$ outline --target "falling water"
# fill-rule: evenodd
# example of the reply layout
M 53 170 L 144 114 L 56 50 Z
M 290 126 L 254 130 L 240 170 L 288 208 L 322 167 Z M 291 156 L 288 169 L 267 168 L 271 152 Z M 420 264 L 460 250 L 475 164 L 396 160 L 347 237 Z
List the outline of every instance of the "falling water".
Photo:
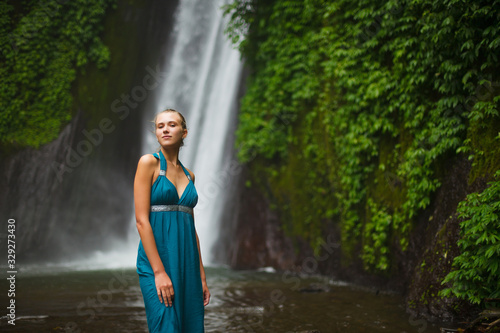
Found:
M 188 127 L 188 136 L 180 153 L 180 158 L 184 165 L 196 174 L 196 185 L 199 197 L 198 204 L 195 209 L 195 222 L 200 241 L 204 264 L 214 264 L 212 249 L 219 235 L 218 229 L 225 194 L 229 188 L 231 178 L 234 174 L 234 160 L 232 155 L 234 123 L 242 64 L 238 50 L 234 49 L 224 34 L 225 22 L 222 9 L 225 1 L 187 0 L 180 0 L 176 11 L 173 32 L 164 40 L 167 50 L 160 70 L 165 75 L 162 85 L 152 91 L 152 98 L 148 100 L 147 111 L 143 115 L 143 140 L 142 154 L 156 152 L 159 147 L 155 137 L 151 132 L 154 114 L 166 108 L 175 108 L 185 115 Z M 79 259 L 57 264 L 71 270 L 128 267 L 134 266 L 139 237 L 135 224 L 135 217 L 131 215 L 129 221 L 128 239 L 107 239 L 107 250 L 97 250 Z M 43 267 L 32 267 L 36 270 L 55 269 L 50 265 L 44 262 Z
M 159 148 L 154 136 L 149 131 L 154 114 L 166 108 L 173 108 L 185 114 L 188 126 L 188 136 L 180 154 L 181 161 L 195 173 L 199 200 L 195 212 L 196 227 L 199 236 L 205 264 L 213 263 L 212 248 L 217 239 L 218 227 L 224 194 L 227 189 L 229 156 L 232 146 L 231 138 L 232 124 L 242 65 L 238 51 L 234 49 L 224 34 L 225 21 L 221 7 L 225 1 L 181 0 L 177 11 L 173 34 L 167 44 L 171 50 L 165 60 L 166 79 L 161 87 L 155 91 L 157 95 L 154 107 L 149 108 L 150 112 L 144 114 L 144 142 L 143 153 L 151 153 Z

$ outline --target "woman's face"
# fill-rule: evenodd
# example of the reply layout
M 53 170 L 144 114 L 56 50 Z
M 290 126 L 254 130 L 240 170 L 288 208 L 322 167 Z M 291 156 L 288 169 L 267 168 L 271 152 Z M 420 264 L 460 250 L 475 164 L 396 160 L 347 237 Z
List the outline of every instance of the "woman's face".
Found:
M 180 147 L 182 140 L 186 137 L 187 133 L 187 129 L 183 129 L 181 119 L 178 113 L 174 112 L 163 112 L 158 115 L 156 121 L 156 135 L 159 142 L 161 146 Z

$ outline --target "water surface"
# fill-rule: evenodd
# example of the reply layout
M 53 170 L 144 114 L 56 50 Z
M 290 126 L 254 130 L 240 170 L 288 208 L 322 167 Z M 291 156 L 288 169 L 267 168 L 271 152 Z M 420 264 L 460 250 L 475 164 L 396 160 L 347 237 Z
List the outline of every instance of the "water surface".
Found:
M 421 319 L 413 318 L 405 312 L 402 296 L 379 292 L 329 280 L 323 277 L 299 277 L 286 273 L 246 271 L 233 271 L 226 268 L 206 268 L 212 298 L 210 305 L 206 307 L 205 326 L 207 332 L 298 332 L 317 331 L 322 333 L 331 332 L 399 332 L 426 332 L 439 333 L 439 327 Z M 18 273 L 16 279 L 16 326 L 7 325 L 5 314 L 1 313 L 0 332 L 148 332 L 137 275 L 134 269 L 119 269 L 71 271 L 56 267 L 52 268 L 27 269 Z M 0 285 L 4 292 L 8 290 L 5 279 Z

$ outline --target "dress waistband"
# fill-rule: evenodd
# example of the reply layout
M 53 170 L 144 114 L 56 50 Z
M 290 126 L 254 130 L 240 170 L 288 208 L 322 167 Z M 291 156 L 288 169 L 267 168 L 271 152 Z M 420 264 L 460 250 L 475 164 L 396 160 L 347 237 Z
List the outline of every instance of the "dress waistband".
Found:
M 192 215 L 193 215 L 193 208 L 189 207 L 190 206 L 178 205 L 151 205 L 151 207 L 150 211 L 153 212 L 159 212 L 178 211 L 188 213 Z

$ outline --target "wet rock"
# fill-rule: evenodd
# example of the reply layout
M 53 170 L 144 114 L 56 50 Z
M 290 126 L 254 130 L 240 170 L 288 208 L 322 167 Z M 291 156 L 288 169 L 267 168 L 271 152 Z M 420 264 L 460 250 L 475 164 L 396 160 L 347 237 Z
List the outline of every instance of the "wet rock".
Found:
M 429 215 L 425 221 L 426 214 L 421 214 L 417 223 L 415 235 L 412 239 L 410 247 L 422 251 L 420 255 L 414 257 L 414 267 L 407 297 L 408 310 L 413 316 L 430 320 L 437 319 L 444 321 L 460 320 L 465 321 L 471 320 L 478 310 L 475 306 L 454 297 L 443 298 L 439 296 L 440 291 L 447 286 L 440 284 L 452 267 L 453 260 L 460 252 L 457 241 L 460 237 L 460 219 L 456 210 L 460 201 L 464 200 L 467 194 L 472 192 L 481 191 L 486 187 L 486 181 L 478 180 L 469 185 L 468 178 L 471 167 L 470 161 L 465 158 L 456 158 L 443 180 L 441 187 L 435 194 L 435 202 L 427 212 Z
M 308 286 L 303 288 L 301 288 L 298 290 L 302 293 L 316 293 L 329 292 L 330 290 L 330 288 L 326 285 L 314 283 L 313 283 Z

